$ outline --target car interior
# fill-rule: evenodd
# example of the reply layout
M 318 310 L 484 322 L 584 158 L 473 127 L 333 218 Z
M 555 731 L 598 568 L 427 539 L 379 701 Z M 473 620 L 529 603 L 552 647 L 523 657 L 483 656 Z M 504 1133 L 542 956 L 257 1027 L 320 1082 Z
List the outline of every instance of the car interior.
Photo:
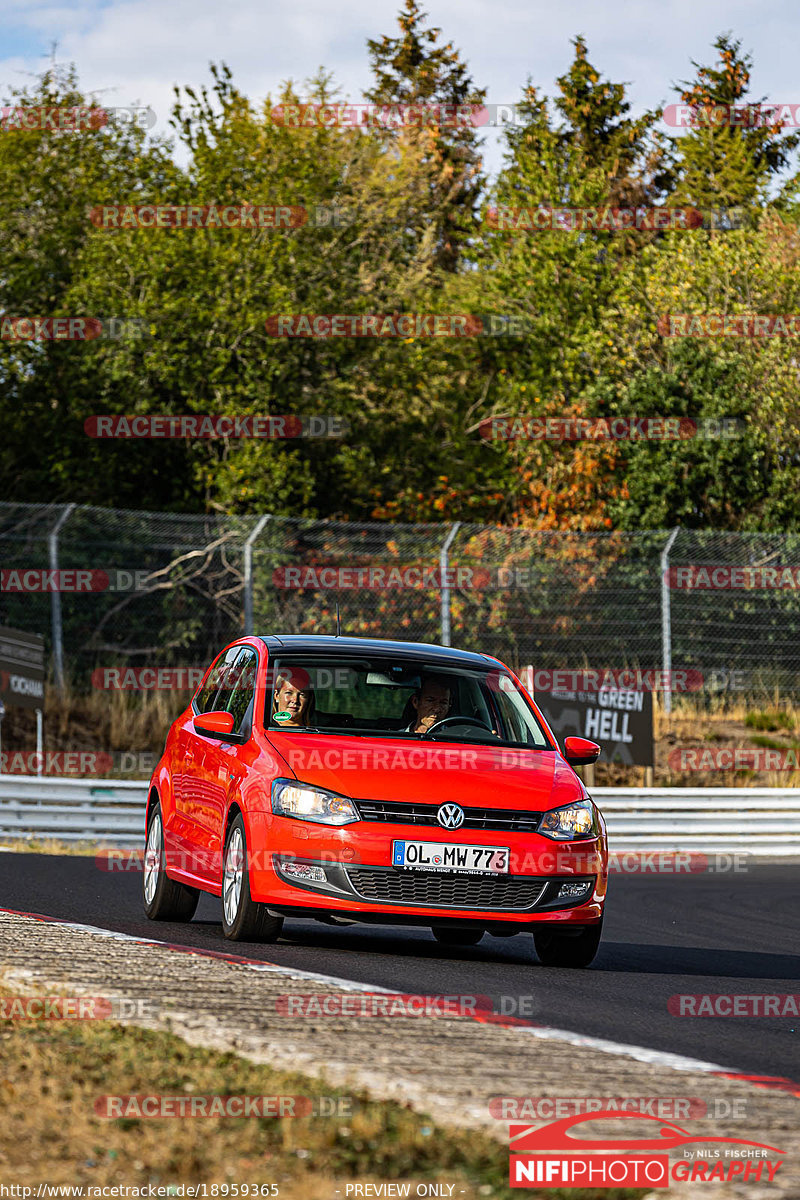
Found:
M 448 670 L 437 665 L 384 662 L 346 662 L 338 659 L 331 664 L 294 657 L 290 660 L 278 659 L 274 669 L 276 678 L 283 668 L 303 669 L 314 683 L 308 724 L 322 732 L 350 729 L 405 733 L 415 714 L 412 699 L 426 676 L 447 677 L 451 686 L 451 704 L 447 716 L 450 723 L 441 733 L 458 732 L 459 740 L 495 738 L 499 740 L 545 747 L 548 743 L 542 732 L 535 727 L 533 713 L 525 720 L 507 692 L 488 688 L 485 676 L 478 672 Z M 275 710 L 274 693 L 268 691 L 265 725 L 269 726 Z M 455 723 L 458 717 L 464 717 L 464 725 Z M 272 728 L 287 728 L 273 724 Z

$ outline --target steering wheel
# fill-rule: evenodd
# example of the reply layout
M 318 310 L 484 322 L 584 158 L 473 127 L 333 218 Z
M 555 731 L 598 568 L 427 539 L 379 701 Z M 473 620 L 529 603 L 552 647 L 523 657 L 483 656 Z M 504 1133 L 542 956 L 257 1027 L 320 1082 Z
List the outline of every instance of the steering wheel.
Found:
M 493 732 L 488 725 L 479 719 L 467 716 L 451 716 L 442 719 L 434 723 L 422 736 L 428 736 L 435 731 L 439 730 L 446 726 L 457 725 L 470 725 L 491 733 Z

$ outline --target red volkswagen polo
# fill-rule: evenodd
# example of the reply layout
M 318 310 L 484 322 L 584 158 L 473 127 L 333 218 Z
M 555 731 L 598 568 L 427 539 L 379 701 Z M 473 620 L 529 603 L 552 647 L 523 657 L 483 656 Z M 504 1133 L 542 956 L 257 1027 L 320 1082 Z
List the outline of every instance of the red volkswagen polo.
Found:
M 150 784 L 146 816 L 144 907 L 150 919 L 191 920 L 201 890 L 221 897 L 223 931 L 231 940 L 277 940 L 286 917 L 312 918 L 335 925 L 363 922 L 426 926 L 445 945 L 475 945 L 485 933 L 508 937 L 529 929 L 544 965 L 582 967 L 591 963 L 599 946 L 607 881 L 607 846 L 604 819 L 571 766 L 596 760 L 600 747 L 581 738 L 566 738 L 564 753 L 515 674 L 494 658 L 439 646 L 343 637 L 244 637 L 224 650 L 208 670 L 190 705 L 173 724 Z

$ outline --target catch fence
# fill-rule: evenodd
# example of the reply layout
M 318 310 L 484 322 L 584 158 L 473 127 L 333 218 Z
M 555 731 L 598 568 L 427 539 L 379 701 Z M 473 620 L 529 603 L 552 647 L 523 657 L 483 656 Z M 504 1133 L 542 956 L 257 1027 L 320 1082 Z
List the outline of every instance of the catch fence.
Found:
M 52 682 L 84 691 L 101 685 L 108 669 L 204 668 L 221 646 L 243 633 L 336 633 L 336 605 L 343 634 L 449 644 L 494 655 L 518 670 L 532 664 L 536 671 L 644 669 L 662 671 L 682 689 L 685 670 L 696 696 L 800 695 L 800 535 L 667 530 L 628 533 L 540 531 L 462 523 L 420 524 L 367 523 L 258 516 L 197 515 L 118 510 L 78 506 L 0 503 L 0 624 L 45 635 Z

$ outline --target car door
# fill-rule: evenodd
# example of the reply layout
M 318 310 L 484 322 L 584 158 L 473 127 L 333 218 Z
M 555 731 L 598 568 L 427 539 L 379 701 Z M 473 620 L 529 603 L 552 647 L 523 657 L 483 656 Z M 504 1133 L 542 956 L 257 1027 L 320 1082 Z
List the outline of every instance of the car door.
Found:
M 205 881 L 210 877 L 204 833 L 203 807 L 210 782 L 205 775 L 212 765 L 207 759 L 207 750 L 211 739 L 199 734 L 194 724 L 195 717 L 216 709 L 220 689 L 242 650 L 242 646 L 234 646 L 218 657 L 213 666 L 206 683 L 196 696 L 178 731 L 172 773 L 174 815 L 170 828 L 170 839 L 176 850 L 181 868 Z
M 253 648 L 244 646 L 223 679 L 215 699 L 215 709 L 231 713 L 234 722 L 231 734 L 225 737 L 198 734 L 202 746 L 200 755 L 203 784 L 196 809 L 199 836 L 208 877 L 215 884 L 221 882 L 224 823 L 230 794 L 239 789 L 245 766 L 240 756 L 250 735 L 259 655 Z

